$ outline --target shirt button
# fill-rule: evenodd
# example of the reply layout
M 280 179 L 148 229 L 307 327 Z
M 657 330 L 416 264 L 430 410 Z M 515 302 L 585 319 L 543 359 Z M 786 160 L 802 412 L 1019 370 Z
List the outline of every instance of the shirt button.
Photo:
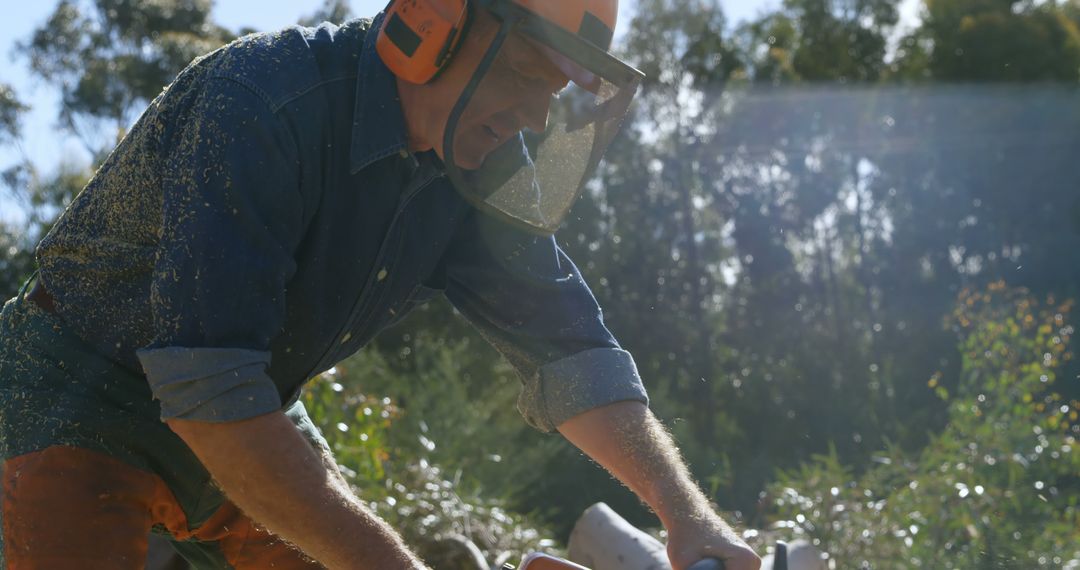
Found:
M 385 280 L 388 274 L 388 272 L 385 267 L 378 272 L 377 277 L 377 281 L 381 281 Z

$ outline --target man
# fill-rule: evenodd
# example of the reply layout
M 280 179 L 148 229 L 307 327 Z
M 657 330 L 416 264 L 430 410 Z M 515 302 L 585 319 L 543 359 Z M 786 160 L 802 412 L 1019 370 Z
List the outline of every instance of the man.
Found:
M 249 36 L 194 62 L 151 105 L 37 249 L 40 275 L 0 314 L 0 452 L 4 461 L 3 550 L 8 568 L 141 568 L 149 530 L 167 537 L 190 562 L 207 568 L 425 568 L 394 532 L 354 498 L 296 396 L 304 382 L 349 355 L 435 290 L 443 293 L 520 371 L 524 387 L 518 407 L 533 426 L 560 433 L 616 475 L 654 509 L 670 532 L 669 555 L 677 570 L 706 557 L 723 558 L 730 570 L 757 569 L 759 560 L 716 514 L 691 480 L 671 440 L 651 414 L 632 360 L 604 327 L 599 309 L 576 269 L 550 238 L 613 134 L 640 77 L 608 53 L 618 0 L 396 0 L 377 20 Z M 549 117 L 550 105 L 556 92 L 565 102 Z

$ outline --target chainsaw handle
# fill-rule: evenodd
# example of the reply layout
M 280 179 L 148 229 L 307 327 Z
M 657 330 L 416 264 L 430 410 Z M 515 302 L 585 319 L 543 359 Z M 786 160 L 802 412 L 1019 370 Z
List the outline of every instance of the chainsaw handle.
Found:
M 687 569 L 690 570 L 724 570 L 725 566 L 721 560 L 712 558 L 699 561 Z

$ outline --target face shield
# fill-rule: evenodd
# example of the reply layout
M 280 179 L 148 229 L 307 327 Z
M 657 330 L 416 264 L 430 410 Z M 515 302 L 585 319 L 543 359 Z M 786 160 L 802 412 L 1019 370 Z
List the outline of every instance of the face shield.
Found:
M 443 148 L 447 173 L 457 190 L 480 211 L 538 235 L 552 235 L 560 226 L 616 134 L 644 75 L 616 58 L 595 43 L 529 11 L 510 0 L 480 0 L 480 4 L 501 21 L 498 32 L 450 114 L 444 133 Z

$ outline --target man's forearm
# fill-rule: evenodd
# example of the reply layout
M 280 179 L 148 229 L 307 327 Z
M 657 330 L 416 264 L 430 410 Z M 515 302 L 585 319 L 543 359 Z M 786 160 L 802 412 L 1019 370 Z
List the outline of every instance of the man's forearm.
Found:
M 212 423 L 171 420 L 168 425 L 188 444 L 214 477 L 230 499 L 251 518 L 331 569 L 418 569 L 424 567 L 407 549 L 398 535 L 354 497 L 338 474 L 330 469 L 284 414 L 278 412 L 243 421 L 223 423 Z
M 638 402 L 626 401 L 594 409 L 574 417 L 557 427 L 564 437 L 608 470 L 650 506 L 669 530 L 672 525 L 711 516 L 712 509 L 707 499 L 692 479 L 671 437 L 646 406 Z
M 606 468 L 648 504 L 660 518 L 669 533 L 667 549 L 670 562 L 675 570 L 685 570 L 703 558 L 723 559 L 727 570 L 759 570 L 762 561 L 714 510 L 702 491 L 694 482 L 671 437 L 643 403 L 627 401 L 596 408 L 575 416 L 558 427 L 562 434 L 583 451 Z

